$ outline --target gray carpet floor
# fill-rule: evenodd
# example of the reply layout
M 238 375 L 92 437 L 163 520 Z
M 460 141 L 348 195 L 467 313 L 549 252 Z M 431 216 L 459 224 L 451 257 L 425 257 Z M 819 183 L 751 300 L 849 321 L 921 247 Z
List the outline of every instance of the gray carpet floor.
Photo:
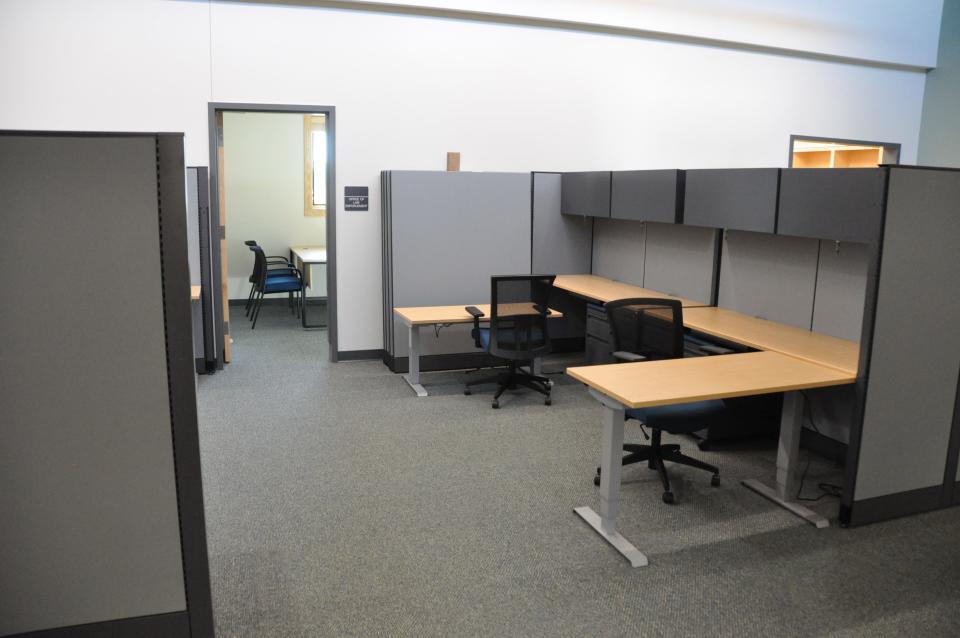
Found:
M 250 331 L 235 308 L 233 360 L 222 373 L 199 378 L 201 444 L 214 612 L 219 636 L 960 636 L 960 507 L 855 529 L 816 529 L 740 486 L 741 479 L 755 477 L 774 482 L 774 442 L 742 443 L 700 452 L 691 440 L 680 440 L 689 453 L 721 467 L 722 485 L 713 489 L 707 473 L 678 466 L 671 471 L 678 504 L 663 505 L 657 475 L 642 465 L 625 469 L 620 531 L 650 557 L 650 567 L 634 569 L 571 511 L 579 505 L 599 506 L 592 478 L 600 450 L 599 407 L 580 385 L 557 373 L 552 407 L 530 392 L 507 395 L 500 410 L 491 410 L 489 392 L 462 395 L 463 373 L 424 374 L 429 398 L 416 398 L 402 379 L 378 361 L 327 363 L 327 331 L 303 331 L 283 307 L 264 307 L 256 331 Z M 818 481 L 838 480 L 840 469 L 814 457 L 804 493 L 815 495 Z M 817 502 L 819 511 L 836 516 L 836 498 Z M 546 372 L 562 370 L 562 357 L 546 362 Z M 628 425 L 627 440 L 640 441 L 639 429 Z

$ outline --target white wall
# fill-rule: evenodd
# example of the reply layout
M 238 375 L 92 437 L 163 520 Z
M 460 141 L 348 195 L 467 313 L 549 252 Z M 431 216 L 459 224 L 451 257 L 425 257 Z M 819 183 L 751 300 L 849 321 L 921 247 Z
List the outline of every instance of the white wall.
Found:
M 185 130 L 187 164 L 208 164 L 206 109 L 207 101 L 333 105 L 337 108 L 337 199 L 346 185 L 368 185 L 371 193 L 370 212 L 341 212 L 337 219 L 337 239 L 340 350 L 368 349 L 381 347 L 379 172 L 383 169 L 443 169 L 446 151 L 462 151 L 462 169 L 507 171 L 785 165 L 790 133 L 902 143 L 902 162 L 915 162 L 924 79 L 921 73 L 570 30 L 276 4 L 164 1 L 76 3 L 36 1 L 3 3 L 0 18 L 0 128 Z M 732 15 L 740 3 L 726 0 Z
M 231 299 L 246 299 L 250 285 L 248 281 L 253 266 L 253 254 L 242 242 L 253 239 L 263 247 L 267 255 L 287 256 L 291 245 L 312 245 L 325 246 L 325 217 L 304 217 L 304 116 L 300 114 L 228 112 L 224 114 L 224 169 L 225 177 L 229 295 Z M 322 295 L 325 287 L 323 267 L 316 267 L 313 278 L 313 290 L 307 294 Z

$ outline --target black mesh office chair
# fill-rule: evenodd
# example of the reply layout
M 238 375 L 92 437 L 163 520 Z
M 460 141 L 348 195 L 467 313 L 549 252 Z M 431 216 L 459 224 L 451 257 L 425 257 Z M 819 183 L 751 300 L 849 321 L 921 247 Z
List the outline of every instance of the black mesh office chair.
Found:
M 615 346 L 614 357 L 620 361 L 629 362 L 680 358 L 684 357 L 684 337 L 681 301 L 651 298 L 635 298 L 612 301 L 605 304 Z M 716 467 L 682 454 L 678 444 L 661 444 L 661 435 L 663 431 L 673 434 L 689 434 L 726 421 L 730 415 L 722 400 L 708 400 L 689 403 L 627 410 L 625 418 L 638 420 L 653 431 L 651 445 L 624 444 L 623 449 L 630 453 L 623 457 L 623 466 L 647 460 L 648 467 L 658 471 L 664 487 L 663 499 L 664 503 L 674 503 L 674 497 L 664 462 L 668 461 L 707 471 L 712 474 L 711 485 L 719 485 L 719 471 Z M 601 468 L 597 468 L 594 484 L 599 485 Z
M 251 286 L 245 306 L 245 315 L 249 316 L 254 303 L 254 297 L 257 285 L 261 278 L 261 274 L 259 270 L 261 266 L 261 261 L 256 258 L 256 249 L 260 248 L 256 241 L 252 240 L 247 240 L 243 242 L 255 255 L 253 271 L 248 279 Z M 284 276 L 289 274 L 286 269 L 294 267 L 294 264 L 284 257 L 278 256 L 265 256 L 265 263 L 267 270 L 267 277 Z M 292 293 L 289 296 L 290 305 L 293 309 L 293 298 Z
M 532 374 L 533 360 L 550 352 L 550 343 L 547 326 L 548 302 L 555 275 L 512 275 L 491 277 L 491 312 L 489 328 L 480 328 L 480 318 L 485 315 L 475 306 L 465 307 L 474 319 L 473 334 L 476 346 L 495 356 L 509 361 L 508 369 L 495 376 L 468 381 L 465 386 L 464 394 L 471 395 L 471 387 L 480 384 L 496 382 L 498 387 L 492 403 L 492 408 L 499 408 L 499 399 L 505 390 L 524 386 L 545 395 L 545 405 L 551 405 L 550 392 L 553 383 L 545 377 Z M 520 366 L 525 363 L 530 364 L 531 373 L 521 370 Z
M 255 329 L 265 295 L 272 294 L 287 294 L 293 305 L 294 312 L 299 316 L 302 311 L 304 288 L 302 273 L 292 266 L 269 269 L 267 259 L 261 247 L 256 245 L 249 248 L 254 252 L 256 264 L 254 272 L 258 274 L 258 278 L 255 284 L 255 295 L 252 301 L 251 312 L 252 329 Z

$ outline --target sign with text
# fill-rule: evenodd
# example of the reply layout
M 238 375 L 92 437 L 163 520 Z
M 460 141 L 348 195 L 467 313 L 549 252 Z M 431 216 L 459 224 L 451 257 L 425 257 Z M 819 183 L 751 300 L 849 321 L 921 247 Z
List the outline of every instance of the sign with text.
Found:
M 369 189 L 367 186 L 345 186 L 344 211 L 368 211 Z

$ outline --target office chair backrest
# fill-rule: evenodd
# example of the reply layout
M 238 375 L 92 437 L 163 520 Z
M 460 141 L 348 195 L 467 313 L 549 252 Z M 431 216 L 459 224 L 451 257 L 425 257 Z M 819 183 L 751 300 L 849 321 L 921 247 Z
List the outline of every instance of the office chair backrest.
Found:
M 548 353 L 550 346 L 546 320 L 549 300 L 555 275 L 513 275 L 491 277 L 490 353 L 500 357 L 519 360 L 528 359 Z
M 254 253 L 255 260 L 253 273 L 251 276 L 251 282 L 259 285 L 265 282 L 268 268 L 265 254 L 260 246 L 255 243 L 248 248 Z
M 651 298 L 634 298 L 611 301 L 605 304 L 614 340 L 615 351 L 623 351 L 641 355 L 650 360 L 680 358 L 684 355 L 682 306 L 679 300 Z

